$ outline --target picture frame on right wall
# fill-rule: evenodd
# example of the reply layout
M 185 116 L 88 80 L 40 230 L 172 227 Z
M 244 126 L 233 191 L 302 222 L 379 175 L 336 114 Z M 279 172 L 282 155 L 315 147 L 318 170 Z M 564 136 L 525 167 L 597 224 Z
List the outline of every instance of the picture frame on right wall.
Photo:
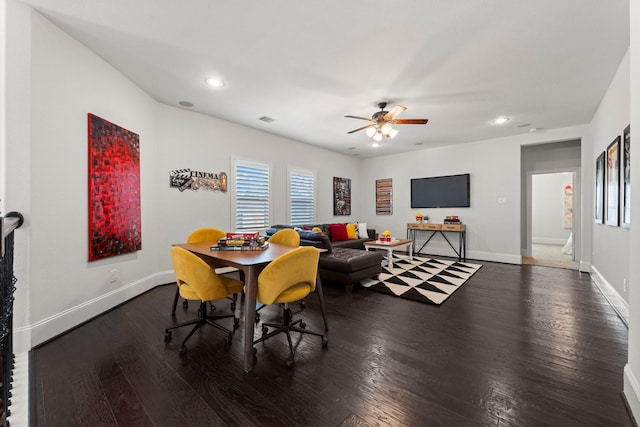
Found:
M 605 172 L 605 153 L 604 151 L 599 154 L 596 160 L 595 177 L 595 206 L 594 219 L 596 223 L 600 224 L 604 224 L 604 194 Z
M 624 129 L 623 136 L 623 147 L 622 152 L 623 158 L 622 163 L 623 167 L 622 184 L 622 196 L 623 200 L 622 213 L 622 226 L 625 228 L 630 228 L 630 196 L 631 187 L 630 176 L 630 169 L 631 165 L 630 160 L 630 124 Z
M 619 226 L 619 220 L 620 216 L 619 212 L 620 186 L 620 137 L 619 135 L 608 145 L 606 152 L 606 204 L 605 215 L 606 213 L 605 224 L 613 226 Z

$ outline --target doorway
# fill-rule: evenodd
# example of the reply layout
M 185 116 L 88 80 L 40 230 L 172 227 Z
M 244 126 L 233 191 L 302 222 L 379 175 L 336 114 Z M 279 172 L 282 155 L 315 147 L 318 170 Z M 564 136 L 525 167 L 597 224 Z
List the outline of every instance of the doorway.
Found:
M 574 247 L 574 206 L 575 172 L 565 171 L 567 172 L 539 173 L 531 175 L 531 251 L 523 259 L 523 264 L 565 268 L 571 269 L 575 268 Z
M 581 159 L 581 139 L 563 141 L 525 145 L 521 146 L 521 228 L 521 258 L 523 263 L 558 267 L 555 262 L 563 259 L 562 268 L 578 269 L 582 261 L 583 247 L 581 214 L 582 208 Z M 572 205 L 570 210 L 572 218 L 571 228 L 565 228 L 565 186 L 571 184 L 572 196 Z M 541 216 L 543 224 L 561 227 L 562 233 L 541 230 L 533 228 L 534 210 L 536 217 Z M 571 254 L 568 263 L 565 256 L 558 255 L 555 249 L 562 249 L 568 242 Z M 565 177 L 568 181 L 545 185 L 545 180 L 554 181 L 554 176 L 559 177 L 561 173 L 566 173 Z M 533 193 L 534 179 L 540 192 L 536 191 L 535 200 Z M 553 196 L 554 209 L 551 213 L 550 196 Z M 553 256 L 548 256 L 548 249 L 553 249 Z M 552 247 L 544 246 L 551 243 Z

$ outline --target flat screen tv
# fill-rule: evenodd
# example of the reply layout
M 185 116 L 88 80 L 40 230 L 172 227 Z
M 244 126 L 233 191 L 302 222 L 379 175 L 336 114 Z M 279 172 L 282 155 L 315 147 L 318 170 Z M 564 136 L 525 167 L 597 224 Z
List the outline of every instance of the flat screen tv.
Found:
M 461 174 L 457 175 L 411 179 L 411 208 L 441 208 L 464 207 L 470 207 L 470 174 Z

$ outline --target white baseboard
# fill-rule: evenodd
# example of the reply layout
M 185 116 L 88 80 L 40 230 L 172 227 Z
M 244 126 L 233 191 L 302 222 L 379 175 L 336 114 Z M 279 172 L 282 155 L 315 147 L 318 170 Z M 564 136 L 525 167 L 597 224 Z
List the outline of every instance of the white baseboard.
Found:
M 522 264 L 522 256 L 520 255 L 502 254 L 485 252 L 475 251 L 468 251 L 466 255 L 468 260 L 480 260 L 513 264 Z M 429 248 L 428 254 L 424 248 L 425 253 L 413 253 L 417 256 L 431 256 L 456 257 L 456 254 L 449 248 L 435 248 Z
M 629 325 L 629 307 L 627 302 L 623 298 L 615 289 L 594 266 L 591 266 L 591 278 L 605 298 L 623 321 L 628 328 Z
M 507 254 L 503 254 L 490 252 L 468 251 L 467 256 L 468 259 L 480 260 L 511 264 L 522 265 L 522 255 Z
M 532 243 L 539 244 L 545 244 L 560 245 L 564 246 L 567 242 L 568 238 L 563 239 L 555 238 L 536 237 L 532 237 Z
M 640 386 L 630 366 L 627 364 L 624 368 L 624 377 L 623 392 L 629 408 L 634 419 L 635 425 L 638 425 L 638 420 L 640 420 Z
M 14 349 L 16 353 L 28 351 L 32 348 L 49 340 L 56 336 L 137 296 L 151 289 L 157 285 L 174 282 L 175 278 L 174 271 L 156 273 L 121 287 L 49 317 L 30 325 L 13 329 Z

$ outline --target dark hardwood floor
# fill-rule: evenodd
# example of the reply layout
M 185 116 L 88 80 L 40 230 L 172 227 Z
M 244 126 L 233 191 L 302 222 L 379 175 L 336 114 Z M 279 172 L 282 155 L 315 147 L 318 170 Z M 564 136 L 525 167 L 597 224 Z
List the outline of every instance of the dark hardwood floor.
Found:
M 351 295 L 339 287 L 324 283 L 330 326 L 329 347 L 323 351 L 319 338 L 307 335 L 299 341 L 295 368 L 286 368 L 286 340 L 283 335 L 259 345 L 254 372 L 247 374 L 242 369 L 242 323 L 230 345 L 225 344 L 224 333 L 208 326 L 190 340 L 185 358 L 179 358 L 178 349 L 184 329 L 174 331 L 172 343 L 164 344 L 164 327 L 195 316 L 196 304 L 192 303 L 186 312 L 179 307 L 175 319 L 169 313 L 176 285 L 160 286 L 39 347 L 32 351 L 32 425 L 45 426 L 396 426 L 633 426 L 622 399 L 623 369 L 627 359 L 627 329 L 587 276 L 572 270 L 481 262 L 484 267 L 440 307 L 401 299 L 356 287 Z M 320 329 L 322 324 L 316 296 L 312 295 L 303 314 L 310 328 Z M 274 306 L 261 311 L 263 319 L 275 316 Z M 228 310 L 229 301 L 218 301 L 218 311 Z

